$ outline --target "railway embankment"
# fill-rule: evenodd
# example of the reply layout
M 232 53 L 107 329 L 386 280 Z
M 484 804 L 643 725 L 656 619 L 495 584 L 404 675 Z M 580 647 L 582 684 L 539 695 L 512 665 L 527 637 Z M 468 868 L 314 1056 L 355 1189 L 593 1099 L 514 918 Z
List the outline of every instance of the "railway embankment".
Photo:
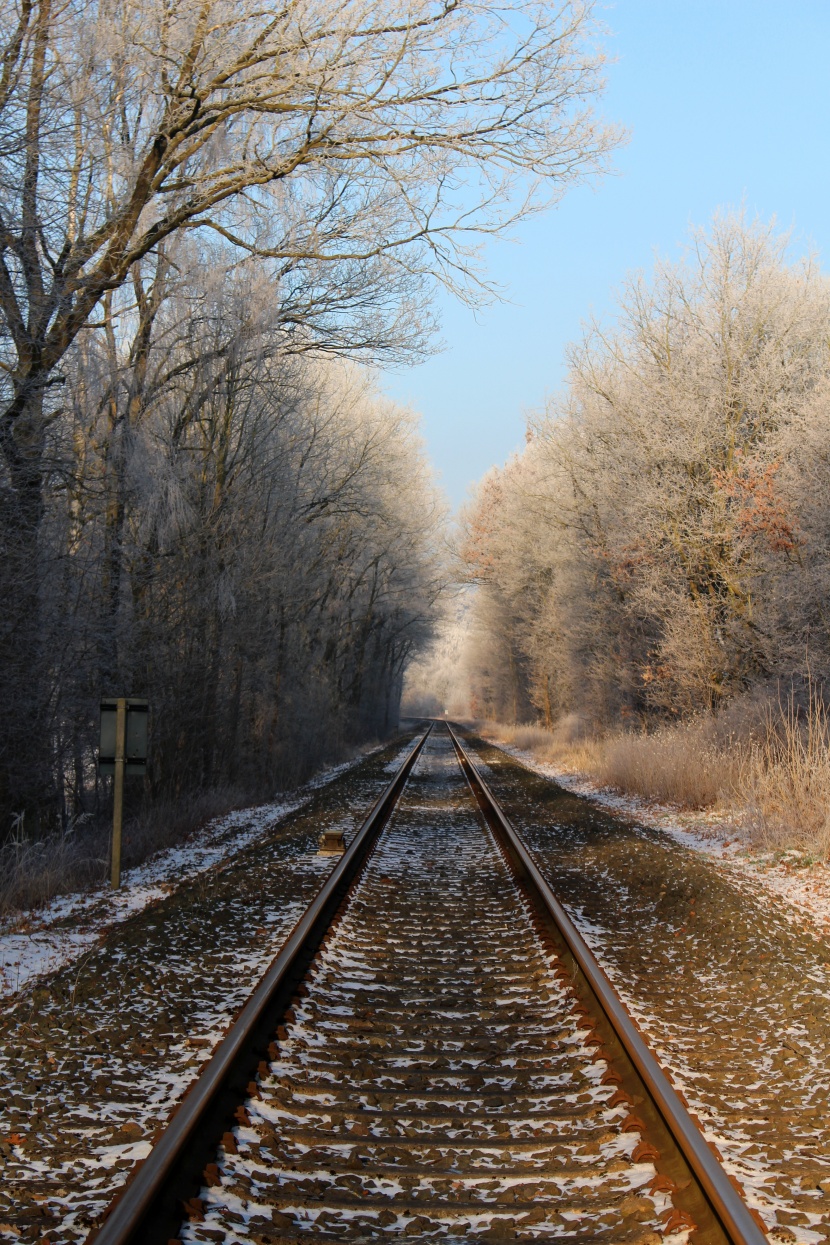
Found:
M 816 932 L 805 938 L 774 902 L 722 872 L 717 862 L 642 821 L 569 791 L 487 741 L 467 734 L 465 743 L 503 812 L 440 727 L 417 753 L 410 737 L 367 758 L 201 871 L 100 935 L 95 944 L 9 1001 L 0 1023 L 3 1069 L 0 1236 L 52 1245 L 78 1245 L 103 1222 L 107 1241 L 163 1240 L 277 1243 L 299 1240 L 535 1240 L 548 1236 L 638 1244 L 755 1240 L 728 1226 L 731 1177 L 739 1187 L 738 1215 L 759 1214 L 774 1241 L 812 1245 L 830 1239 L 830 1025 L 830 948 Z M 210 1068 L 235 1041 L 263 973 L 285 960 L 285 1000 L 253 1072 L 228 1085 L 227 1122 L 196 1140 L 209 1157 L 165 1195 L 173 1206 L 146 1220 L 128 1211 L 210 1081 Z M 638 1064 L 591 976 L 591 951 L 623 1005 L 664 1068 Z M 331 914 L 295 969 L 286 957 L 323 895 L 334 886 Z M 341 867 L 316 852 L 321 831 L 359 829 Z M 395 791 L 390 820 L 367 837 L 367 813 L 382 791 Z M 554 911 L 558 898 L 588 945 L 583 967 Z M 728 1197 L 712 1202 L 703 1177 L 712 1163 Z M 104 1222 L 106 1207 L 126 1183 L 127 1196 Z M 697 1138 L 684 1150 L 685 1127 Z
M 10 934 L 8 977 L 15 971 L 14 958 L 29 955 L 28 968 L 41 970 L 4 1002 L 0 1023 L 0 1240 L 79 1242 L 138 1160 L 149 1152 L 153 1136 L 190 1085 L 318 887 L 331 862 L 315 854 L 320 831 L 336 825 L 348 835 L 385 784 L 409 735 L 340 771 L 325 785 L 311 786 L 292 809 L 245 810 L 215 843 L 196 845 L 190 858 L 177 856 L 155 879 L 138 874 L 119 896 L 99 893 L 61 901 L 52 923 L 41 913 L 37 929 Z
M 492 743 L 467 736 L 492 787 L 665 1065 L 671 1068 L 710 1141 L 722 1152 L 728 1166 L 753 1197 L 778 1240 L 819 1241 L 830 1238 L 830 982 L 830 943 L 819 925 L 757 881 L 757 872 L 743 870 L 714 848 L 708 853 L 662 828 L 655 817 L 639 816 L 632 805 L 616 808 L 574 792 Z

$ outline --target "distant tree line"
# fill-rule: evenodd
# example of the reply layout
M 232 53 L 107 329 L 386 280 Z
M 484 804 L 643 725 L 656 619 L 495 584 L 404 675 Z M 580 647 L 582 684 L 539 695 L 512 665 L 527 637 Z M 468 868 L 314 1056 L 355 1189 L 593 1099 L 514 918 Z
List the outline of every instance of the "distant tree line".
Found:
M 724 214 L 708 230 L 695 232 L 681 263 L 659 262 L 651 280 L 635 276 L 626 287 L 613 324 L 592 324 L 571 352 L 567 386 L 529 426 L 525 451 L 483 480 L 465 515 L 462 556 L 467 578 L 479 585 L 469 657 L 475 707 L 481 714 L 509 720 L 539 719 L 549 724 L 574 711 L 601 725 L 646 725 L 717 710 L 742 691 L 810 677 L 823 682 L 830 672 L 830 284 L 813 259 L 789 260 L 787 240 L 759 223 Z
M 602 168 L 619 135 L 593 115 L 603 61 L 589 4 L 508 0 L 471 5 L 453 0 L 301 0 L 286 7 L 219 0 L 0 0 L 0 836 L 22 823 L 35 834 L 66 824 L 97 795 L 93 761 L 98 697 L 126 692 L 152 700 L 153 752 L 148 790 L 170 797 L 206 784 L 233 782 L 261 791 L 305 774 L 339 740 L 364 739 L 393 725 L 405 663 L 427 636 L 439 583 L 434 535 L 440 511 L 410 417 L 378 396 L 354 364 L 418 360 L 435 342 L 430 300 L 436 281 L 473 304 L 489 294 L 476 261 L 478 244 Z

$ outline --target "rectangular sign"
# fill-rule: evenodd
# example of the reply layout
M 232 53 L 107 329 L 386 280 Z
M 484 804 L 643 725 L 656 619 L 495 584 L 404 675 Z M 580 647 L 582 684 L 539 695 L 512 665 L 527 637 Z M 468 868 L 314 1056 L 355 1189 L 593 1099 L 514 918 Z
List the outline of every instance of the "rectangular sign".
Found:
M 143 775 L 146 771 L 148 748 L 148 732 L 149 708 L 147 700 L 136 698 L 126 698 L 126 726 L 125 775 Z M 117 698 L 102 699 L 100 706 L 100 734 L 98 768 L 102 776 L 114 775 L 115 770 Z

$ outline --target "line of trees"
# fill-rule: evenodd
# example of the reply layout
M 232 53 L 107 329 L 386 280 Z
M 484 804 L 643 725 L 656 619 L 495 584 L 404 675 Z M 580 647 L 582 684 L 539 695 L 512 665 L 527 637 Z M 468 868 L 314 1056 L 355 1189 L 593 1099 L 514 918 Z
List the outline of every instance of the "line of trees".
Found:
M 53 474 L 38 534 L 38 671 L 27 665 L 32 649 L 18 645 L 4 675 L 38 733 L 37 746 L 8 752 L 6 772 L 13 792 L 27 791 L 33 808 L 70 817 L 94 801 L 97 703 L 100 695 L 126 691 L 150 698 L 153 714 L 152 792 L 167 799 L 204 786 L 223 785 L 258 793 L 296 780 L 344 741 L 380 736 L 396 724 L 400 679 L 409 656 L 428 637 L 432 608 L 444 582 L 435 549 L 443 505 L 430 478 L 413 416 L 377 394 L 366 371 L 345 363 L 283 352 L 272 288 L 257 269 L 224 267 L 221 255 L 204 256 L 187 243 L 151 266 L 146 280 L 136 267 L 127 311 L 105 299 L 102 332 L 88 335 L 67 368 L 62 415 L 51 420 L 45 452 Z
M 514 722 L 538 718 L 550 725 L 569 713 L 584 714 L 600 726 L 666 721 L 717 710 L 740 692 L 811 674 L 822 680 L 830 673 L 830 285 L 813 258 L 789 260 L 787 240 L 768 227 L 735 214 L 718 216 L 709 230 L 694 232 L 681 263 L 660 262 L 650 281 L 639 275 L 628 282 L 612 325 L 592 324 L 571 352 L 567 386 L 529 426 L 525 451 L 483 480 L 465 515 L 462 556 L 468 578 L 479 585 L 469 659 L 476 711 Z
M 425 634 L 439 579 L 433 551 L 438 507 L 410 417 L 382 400 L 347 362 L 417 361 L 435 340 L 429 297 L 437 280 L 472 303 L 488 294 L 477 260 L 479 243 L 601 169 L 619 135 L 593 115 L 603 64 L 590 4 L 445 0 L 294 0 L 286 6 L 239 0 L 0 0 L 0 704 L 0 833 L 14 823 L 47 830 L 75 814 L 88 800 L 97 698 L 117 691 L 152 697 L 154 714 L 153 784 L 168 796 L 205 783 L 237 781 L 261 788 L 289 778 L 325 751 L 329 737 L 362 738 L 394 722 L 403 668 Z
M 295 780 L 342 742 L 380 736 L 396 724 L 400 679 L 409 654 L 425 640 L 443 577 L 434 550 L 443 507 L 430 478 L 412 415 L 376 394 L 366 373 L 346 363 L 288 356 L 280 350 L 272 288 L 254 274 L 209 266 L 204 255 L 187 275 L 177 255 L 176 290 L 159 304 L 149 339 L 141 343 L 141 316 L 119 344 L 114 330 L 91 339 L 65 387 L 72 411 L 53 425 L 54 459 L 62 464 L 41 529 L 41 564 L 51 568 L 39 590 L 40 623 L 52 697 L 44 733 L 57 770 L 42 785 L 47 804 L 60 774 L 72 808 L 87 804 L 96 702 L 101 689 L 148 695 L 153 711 L 152 789 L 165 797 L 216 783 L 259 792 Z M 28 758 L 23 757 L 18 782 L 25 783 Z

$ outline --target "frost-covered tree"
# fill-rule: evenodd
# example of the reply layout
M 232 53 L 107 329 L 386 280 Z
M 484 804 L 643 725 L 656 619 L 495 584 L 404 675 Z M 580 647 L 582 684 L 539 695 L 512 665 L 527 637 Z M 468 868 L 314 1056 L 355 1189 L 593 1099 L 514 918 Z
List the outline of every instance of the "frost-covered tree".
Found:
M 141 386 L 136 385 L 134 338 L 125 338 L 114 360 L 105 333 L 72 358 L 73 413 L 52 428 L 66 465 L 66 489 L 57 490 L 44 519 L 43 543 L 61 573 L 53 591 L 43 593 L 41 617 L 49 647 L 48 681 L 54 695 L 52 795 L 73 811 L 90 806 L 97 786 L 91 761 L 97 699 L 126 687 L 149 698 L 154 709 L 150 792 L 168 797 L 215 785 L 262 793 L 298 779 L 340 744 L 383 735 L 396 725 L 404 666 L 429 634 L 432 610 L 446 579 L 435 552 L 443 507 L 429 477 L 413 416 L 377 394 L 367 375 L 353 365 L 284 353 L 275 347 L 271 290 L 255 273 L 201 269 L 164 300 L 155 319 Z M 112 406 L 128 412 L 114 435 Z M 140 387 L 141 401 L 131 412 L 126 401 Z
M 4 1 L 0 95 L 0 291 L 2 374 L 0 424 L 5 506 L 22 539 L 42 513 L 45 389 L 59 380 L 54 371 L 107 292 L 124 285 L 137 263 L 182 229 L 214 234 L 232 247 L 270 260 L 285 331 L 322 336 L 323 345 L 382 352 L 403 305 L 417 297 L 419 276 L 438 276 L 457 289 L 469 288 L 472 238 L 492 232 L 601 167 L 616 136 L 591 113 L 602 57 L 593 48 L 590 4 L 550 5 L 520 0 L 481 4 L 388 0 L 344 4 L 307 0 L 285 7 L 213 0 L 194 5 L 124 0 Z
M 789 262 L 786 237 L 739 216 L 721 216 L 708 231 L 696 231 L 681 263 L 659 262 L 652 279 L 632 278 L 611 326 L 593 325 L 571 353 L 567 389 L 533 425 L 531 441 L 522 457 L 486 487 L 500 491 L 497 521 L 467 562 L 487 566 L 485 598 L 510 603 L 509 635 L 523 657 L 527 691 L 541 712 L 587 710 L 598 720 L 684 713 L 716 708 L 740 689 L 813 665 L 814 671 L 830 664 L 826 606 L 828 401 L 830 370 L 830 286 L 812 259 Z M 471 526 L 486 524 L 486 488 L 476 504 Z
M 170 401 L 199 374 L 206 383 L 215 361 L 229 390 L 249 385 L 249 347 L 276 358 L 312 352 L 367 359 L 419 357 L 431 337 L 430 290 L 436 280 L 473 301 L 485 290 L 475 246 L 602 168 L 619 135 L 594 116 L 603 65 L 590 3 L 577 0 L 550 5 L 523 0 L 478 4 L 441 0 L 300 1 L 285 7 L 213 0 L 193 4 L 151 0 L 0 0 L 0 599 L 0 690 L 7 711 L 0 729 L 0 816 L 53 804 L 62 780 L 53 743 L 60 726 L 52 666 L 55 639 L 47 605 L 67 568 L 50 537 L 58 498 L 71 497 L 71 540 L 86 549 L 78 459 L 98 471 L 104 503 L 101 593 L 113 626 L 96 637 L 102 671 L 118 669 L 117 626 L 124 586 L 129 444 L 161 402 L 159 350 L 178 334 L 163 306 L 178 307 L 184 356 L 199 342 L 196 324 L 224 360 L 172 364 Z M 204 285 L 187 289 L 188 251 L 212 255 L 220 273 L 236 263 L 252 283 L 270 287 L 268 338 L 247 325 L 238 339 L 209 319 Z M 181 413 L 184 445 L 208 410 L 196 381 Z M 220 417 L 204 458 L 225 453 Z M 183 508 L 192 500 L 172 473 L 169 497 Z M 94 426 L 95 445 L 79 444 Z

